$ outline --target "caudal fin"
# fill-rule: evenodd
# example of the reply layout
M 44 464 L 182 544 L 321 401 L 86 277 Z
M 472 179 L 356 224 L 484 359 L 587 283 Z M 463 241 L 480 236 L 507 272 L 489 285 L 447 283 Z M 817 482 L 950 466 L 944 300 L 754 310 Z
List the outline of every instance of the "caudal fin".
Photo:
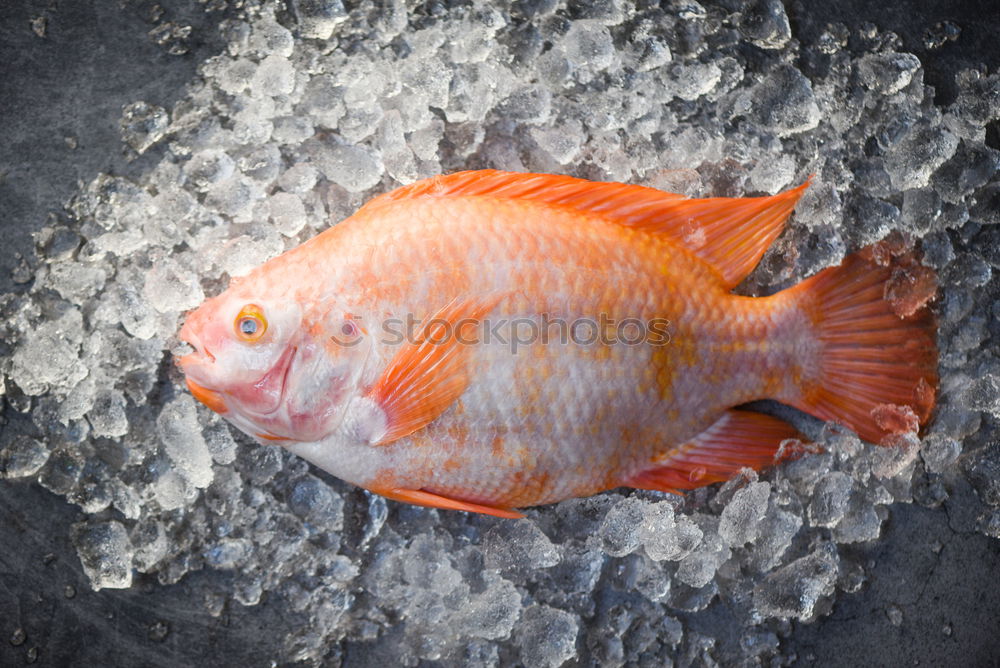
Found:
M 894 258 L 885 246 L 873 246 L 847 257 L 839 267 L 829 268 L 789 289 L 809 318 L 818 344 L 817 357 L 808 378 L 803 378 L 798 397 L 785 398 L 797 408 L 822 419 L 842 423 L 864 439 L 878 444 L 890 444 L 893 435 L 915 430 L 927 422 L 933 410 L 938 383 L 935 317 L 925 303 L 936 291 L 936 274 L 916 261 L 911 252 Z

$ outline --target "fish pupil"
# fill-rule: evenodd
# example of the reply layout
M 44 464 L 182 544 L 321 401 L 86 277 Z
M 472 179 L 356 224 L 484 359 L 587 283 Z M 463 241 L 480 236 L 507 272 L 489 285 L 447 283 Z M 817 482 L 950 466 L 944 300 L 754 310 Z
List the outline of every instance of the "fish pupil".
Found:
M 257 322 L 251 318 L 244 318 L 240 323 L 240 330 L 242 334 L 247 335 L 252 335 L 256 333 L 258 328 Z

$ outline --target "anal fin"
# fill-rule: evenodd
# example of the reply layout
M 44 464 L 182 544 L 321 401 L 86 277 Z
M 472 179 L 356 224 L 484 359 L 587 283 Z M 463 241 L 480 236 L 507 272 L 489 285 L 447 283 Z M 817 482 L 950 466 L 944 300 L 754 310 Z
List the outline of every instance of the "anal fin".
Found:
M 420 506 L 485 514 L 503 518 L 514 519 L 524 518 L 523 514 L 506 508 L 496 507 L 459 500 L 422 490 L 414 490 L 396 488 L 387 490 L 372 490 L 390 499 Z
M 711 426 L 692 440 L 663 455 L 648 469 L 626 480 L 624 484 L 631 487 L 676 493 L 680 490 L 693 489 L 729 479 L 744 468 L 760 470 L 792 456 L 795 452 L 782 452 L 781 443 L 787 439 L 803 439 L 802 435 L 793 427 L 780 419 L 756 412 L 741 410 L 729 410 Z

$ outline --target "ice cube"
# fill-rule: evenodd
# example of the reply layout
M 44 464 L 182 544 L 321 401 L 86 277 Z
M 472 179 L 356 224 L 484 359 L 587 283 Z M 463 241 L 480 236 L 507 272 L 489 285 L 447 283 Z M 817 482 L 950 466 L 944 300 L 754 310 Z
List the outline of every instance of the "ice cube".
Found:
M 749 101 L 749 115 L 765 128 L 782 136 L 801 133 L 814 128 L 820 123 L 821 115 L 812 90 L 811 82 L 797 69 L 787 64 L 776 68 L 751 90 Z
M 793 618 L 803 620 L 809 619 L 820 599 L 833 593 L 837 577 L 839 559 L 835 547 L 829 544 L 824 544 L 811 554 L 791 562 L 769 575 L 754 589 L 753 602 L 759 613 L 765 617 Z
M 739 547 L 756 539 L 759 533 L 761 523 L 767 510 L 771 487 L 769 483 L 763 482 L 754 482 L 737 491 L 721 513 L 718 530 L 720 536 L 725 543 L 732 547 Z
M 165 135 L 169 125 L 169 118 L 164 108 L 142 101 L 138 101 L 125 106 L 120 124 L 121 139 L 140 155 L 160 140 Z
M 319 176 L 318 172 L 314 166 L 308 163 L 297 163 L 289 168 L 278 177 L 278 185 L 287 192 L 301 194 L 309 191 L 315 186 Z
M 889 148 L 886 154 L 884 163 L 893 187 L 900 190 L 926 187 L 934 171 L 949 159 L 956 151 L 959 141 L 955 135 L 945 129 L 925 123 L 921 123 L 914 126 Z
M 868 89 L 884 95 L 891 95 L 898 92 L 910 84 L 913 76 L 920 68 L 920 60 L 912 54 L 907 53 L 885 52 L 865 55 L 857 61 L 856 67 L 860 81 Z
M 285 59 L 292 55 L 294 48 L 294 39 L 291 32 L 272 18 L 266 16 L 254 22 L 251 33 L 247 42 L 247 49 L 254 54 L 265 59 L 271 56 L 277 56 Z
M 322 40 L 330 39 L 336 27 L 349 17 L 342 0 L 291 0 L 291 7 L 301 35 L 306 38 Z
M 963 465 L 966 475 L 983 502 L 992 506 L 1000 506 L 1000 443 L 993 442 L 970 453 L 963 458 Z
M 544 605 L 532 605 L 525 609 L 514 631 L 515 640 L 520 649 L 520 659 L 527 668 L 555 668 L 576 657 L 576 640 L 579 629 L 577 618 L 565 611 Z
M 95 590 L 107 588 L 117 589 L 130 587 L 132 583 L 132 565 L 133 549 L 126 529 L 120 522 L 114 521 L 87 523 L 73 525 L 73 540 L 84 571 Z
M 384 166 L 370 151 L 361 146 L 349 144 L 333 137 L 322 140 L 310 140 L 304 145 L 311 158 L 311 162 L 326 178 L 351 192 L 361 192 L 373 187 L 380 181 Z
M 212 482 L 212 459 L 197 418 L 194 402 L 190 395 L 185 393 L 177 396 L 163 407 L 157 419 L 157 428 L 166 453 L 170 458 L 177 472 L 195 488 L 206 488 Z
M 582 124 L 578 119 L 569 119 L 560 122 L 555 126 L 549 127 L 543 126 L 530 128 L 529 133 L 539 147 L 545 151 L 558 163 L 564 165 L 571 163 L 579 154 L 586 139 Z
M 758 47 L 766 49 L 778 49 L 784 47 L 791 37 L 791 32 L 788 18 L 781 0 L 753 0 L 743 11 L 739 24 L 740 31 Z
M 273 97 L 291 94 L 295 84 L 295 71 L 292 65 L 286 57 L 272 53 L 263 59 L 254 74 L 250 82 L 251 95 L 258 97 L 263 96 L 269 96 Z
M 60 316 L 42 323 L 27 333 L 25 337 L 17 346 L 12 356 L 9 377 L 27 395 L 38 396 L 51 389 L 70 388 L 87 376 L 88 371 L 79 358 L 80 341 L 84 332 L 82 315 L 77 308 L 66 308 Z
M 822 527 L 832 527 L 840 522 L 847 510 L 848 504 L 853 486 L 853 479 L 845 473 L 840 471 L 831 471 L 820 479 L 813 492 L 813 497 L 808 507 L 808 514 L 810 525 Z
M 498 523 L 485 532 L 482 542 L 482 549 L 484 557 L 484 565 L 488 568 L 494 568 L 506 573 L 526 574 L 535 570 L 548 568 L 558 563 L 560 559 L 559 551 L 535 523 L 529 520 L 520 520 L 512 522 Z
M 677 579 L 694 588 L 701 588 L 708 584 L 714 577 L 718 569 L 731 555 L 731 551 L 722 537 L 714 531 L 707 531 L 703 536 L 701 543 L 691 552 L 680 561 L 677 573 Z
M 693 551 L 702 542 L 703 532 L 687 515 L 675 515 L 673 506 L 666 502 L 645 505 L 643 509 L 643 519 L 639 534 L 645 553 L 654 561 L 667 560 L 676 561 L 682 559 Z
M 296 235 L 305 226 L 306 218 L 305 208 L 299 196 L 293 193 L 279 192 L 268 198 L 268 204 L 270 217 L 276 228 L 281 234 L 291 237 Z
M 87 413 L 87 419 L 91 426 L 91 432 L 94 436 L 114 438 L 122 436 L 128 432 L 129 424 L 126 412 L 127 404 L 124 396 L 117 390 L 105 388 L 98 390 L 95 396 L 93 406 Z
M 20 478 L 33 476 L 39 472 L 49 459 L 50 453 L 41 442 L 24 436 L 15 438 L 0 448 L 0 478 Z
M 625 556 L 636 550 L 640 544 L 640 529 L 644 516 L 643 508 L 646 504 L 638 499 L 631 497 L 623 500 L 611 508 L 605 517 L 599 531 L 602 548 L 608 554 L 615 557 Z
M 157 260 L 146 275 L 143 293 L 155 310 L 161 313 L 176 313 L 197 307 L 205 300 L 196 272 L 190 268 L 168 257 Z
M 235 170 L 235 162 L 224 152 L 218 149 L 206 149 L 193 154 L 184 166 L 183 170 L 186 177 L 197 189 L 204 191 L 214 184 L 228 180 L 233 174 Z

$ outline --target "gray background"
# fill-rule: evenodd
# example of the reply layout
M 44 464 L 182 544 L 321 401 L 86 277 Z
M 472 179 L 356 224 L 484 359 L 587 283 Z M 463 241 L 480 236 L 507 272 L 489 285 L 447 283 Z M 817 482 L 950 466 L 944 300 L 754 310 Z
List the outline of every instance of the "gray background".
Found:
M 20 255 L 31 258 L 31 232 L 59 211 L 78 185 L 102 171 L 127 176 L 141 172 L 160 159 L 155 149 L 134 162 L 126 161 L 116 127 L 122 106 L 138 99 L 169 108 L 195 74 L 197 64 L 224 46 L 215 29 L 226 13 L 207 14 L 197 0 L 122 1 L 96 0 L 9 0 L 0 5 L 0 292 L 21 289 L 9 277 Z M 286 632 L 305 623 L 274 596 L 249 609 L 235 604 L 215 619 L 204 610 L 205 592 L 227 588 L 225 573 L 189 573 L 179 585 L 163 586 L 143 575 L 130 590 L 91 592 L 68 538 L 70 524 L 79 519 L 77 509 L 35 484 L 0 482 L 0 665 L 35 665 L 86 666 L 270 665 Z M 795 625 L 783 648 L 805 665 L 1000 665 L 1000 542 L 973 532 L 975 517 L 967 514 L 973 492 L 957 480 L 950 501 L 936 511 L 909 505 L 894 505 L 882 539 L 852 548 L 873 566 L 873 574 L 860 593 L 840 596 L 831 615 L 812 625 Z M 855 29 L 865 20 L 902 35 L 905 47 L 923 60 L 927 82 L 936 86 L 938 104 L 950 101 L 954 71 L 986 62 L 994 70 L 1000 65 L 1000 9 L 996 2 L 912 2 L 874 8 L 869 2 L 811 1 L 787 4 L 795 35 L 808 42 L 830 21 L 840 21 Z M 155 3 L 166 11 L 163 19 L 193 26 L 187 55 L 171 55 L 148 37 Z M 930 55 L 921 47 L 924 29 L 945 18 L 962 26 L 962 37 Z M 6 410 L 0 440 L 32 427 Z M 45 15 L 48 30 L 44 39 L 31 31 L 30 19 Z M 895 627 L 885 611 L 892 604 L 903 610 L 903 623 Z M 999 149 L 997 127 L 992 128 L 987 142 Z M 16 628 L 27 634 L 23 643 L 11 643 Z M 700 616 L 692 624 L 712 625 L 712 617 Z M 348 664 L 362 664 L 351 660 L 351 648 L 342 648 Z M 0 355 L 10 353 L 0 340 Z

